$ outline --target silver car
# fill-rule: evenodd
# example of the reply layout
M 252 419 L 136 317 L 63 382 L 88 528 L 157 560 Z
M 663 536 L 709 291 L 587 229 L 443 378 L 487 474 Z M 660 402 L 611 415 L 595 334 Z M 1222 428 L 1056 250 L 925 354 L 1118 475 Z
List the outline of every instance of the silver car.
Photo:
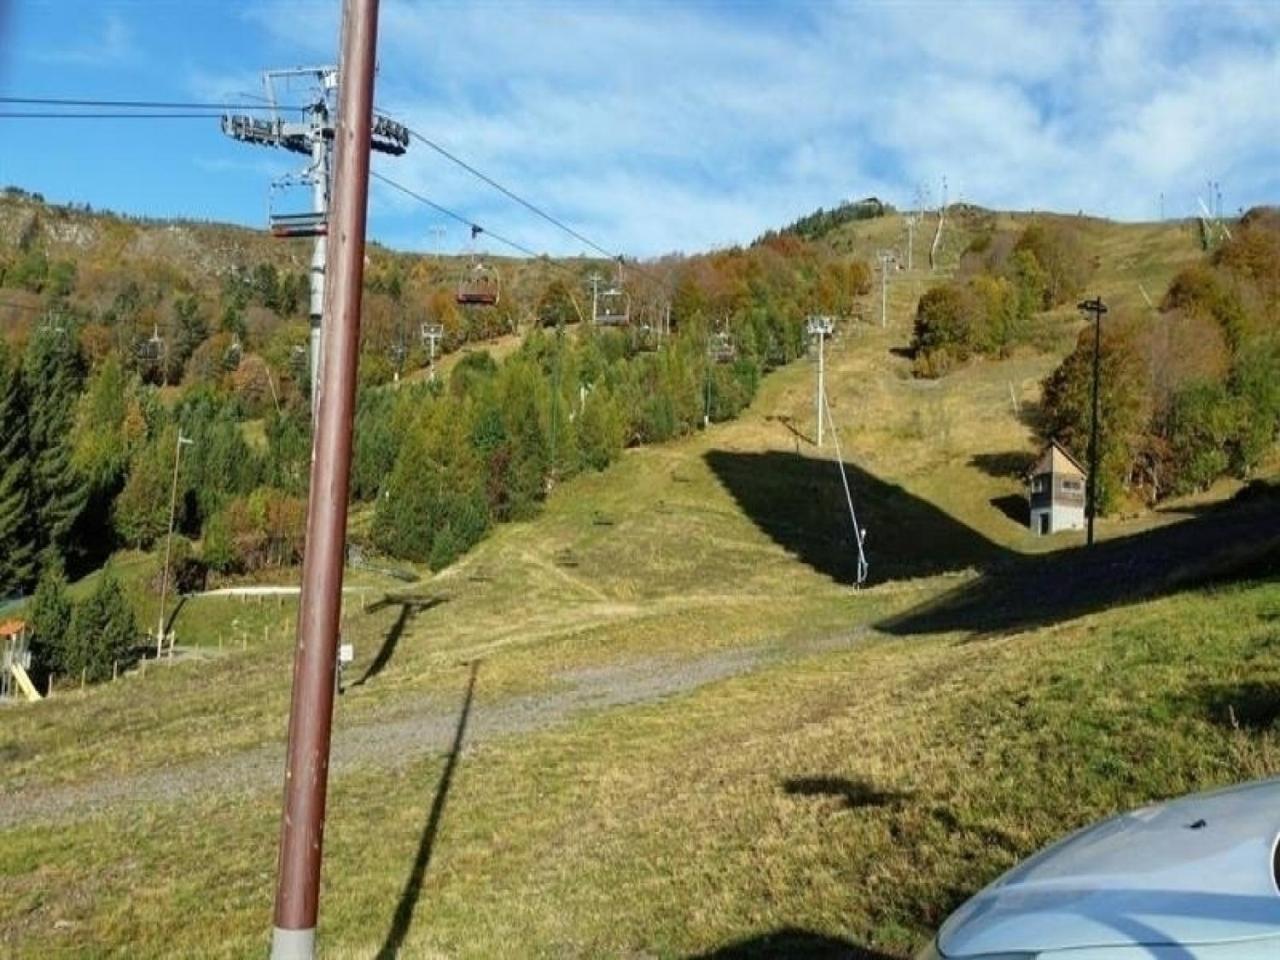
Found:
M 1280 777 L 1186 797 L 1126 813 L 1077 831 L 1006 873 L 952 914 L 917 960 L 1280 960 Z

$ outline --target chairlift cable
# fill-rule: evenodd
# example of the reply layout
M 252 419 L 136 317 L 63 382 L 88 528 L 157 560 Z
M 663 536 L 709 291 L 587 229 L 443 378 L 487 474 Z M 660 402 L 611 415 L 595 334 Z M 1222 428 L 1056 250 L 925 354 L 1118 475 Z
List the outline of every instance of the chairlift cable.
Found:
M 179 110 L 206 110 L 210 111 L 247 110 L 270 112 L 282 110 L 289 111 L 302 111 L 304 107 L 293 105 L 272 105 L 267 103 L 127 100 L 80 98 L 27 97 L 0 96 L 0 103 L 13 105 L 91 107 L 150 110 L 158 109 Z
M 868 564 L 864 551 L 862 530 L 858 524 L 850 487 L 843 461 L 838 434 L 831 411 L 828 397 L 825 388 L 822 392 L 823 406 L 834 443 L 836 458 L 849 511 L 858 553 L 856 584 L 860 585 L 865 582 L 868 572 Z
M 216 118 L 218 114 L 207 112 L 155 112 L 139 113 L 115 112 L 19 111 L 0 111 L 0 119 L 73 119 L 77 120 L 94 119 L 120 120 L 193 119 L 207 120 L 211 118 Z
M 405 129 L 411 138 L 415 139 L 541 218 L 610 260 L 622 264 L 625 259 L 622 255 L 610 251 L 532 202 L 525 199 L 501 183 L 418 131 L 405 125 Z M 662 278 L 632 261 L 626 261 L 630 267 L 664 289 L 669 289 L 669 284 Z
M 482 233 L 530 258 L 544 262 L 550 266 L 563 272 L 577 280 L 582 279 L 574 270 L 519 243 L 491 230 L 405 186 L 377 171 L 371 171 L 370 176 L 392 188 L 469 228 L 478 228 Z M 575 307 L 581 320 L 582 314 L 575 302 Z

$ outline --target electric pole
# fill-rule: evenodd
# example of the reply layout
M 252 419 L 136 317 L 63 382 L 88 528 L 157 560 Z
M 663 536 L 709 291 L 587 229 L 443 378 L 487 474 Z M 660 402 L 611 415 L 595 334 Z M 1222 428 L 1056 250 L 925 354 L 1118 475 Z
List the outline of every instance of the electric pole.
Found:
M 881 269 L 881 325 L 883 329 L 887 324 L 887 278 L 889 265 L 896 262 L 896 256 L 892 250 L 880 250 L 877 254 Z
M 271 955 L 274 960 L 311 960 L 314 956 L 340 620 L 359 342 L 369 181 L 378 8 L 377 0 L 345 0 L 342 30 L 342 76 L 335 144 L 333 276 L 324 300 L 325 323 L 331 335 L 323 355 L 324 374 L 316 412 L 305 550 L 297 634 Z
M 809 316 L 807 323 L 807 332 L 812 337 L 816 337 L 818 341 L 818 360 L 815 406 L 817 417 L 816 444 L 820 449 L 823 444 L 823 408 L 825 393 L 824 349 L 826 337 L 832 333 L 834 324 L 830 316 Z
M 1078 309 L 1093 316 L 1094 326 L 1094 347 L 1092 369 L 1092 412 L 1089 449 L 1088 501 L 1087 506 L 1087 544 L 1091 546 L 1094 542 L 1094 522 L 1097 509 L 1097 483 L 1099 452 L 1100 410 L 1099 385 L 1100 375 L 1100 327 L 1101 317 L 1109 310 L 1098 295 L 1092 300 L 1081 301 L 1078 305 Z
M 446 233 L 446 227 L 440 223 L 429 228 L 429 233 L 434 240 L 434 249 L 437 260 L 439 259 L 442 252 L 443 244 L 443 239 Z
M 334 66 L 316 66 L 264 71 L 263 78 L 271 110 L 269 120 L 241 115 L 222 115 L 221 130 L 233 139 L 254 145 L 278 148 L 310 158 L 304 170 L 277 178 L 271 185 L 272 205 L 268 215 L 271 234 L 279 238 L 314 238 L 309 278 L 310 284 L 309 312 L 310 322 L 309 365 L 311 410 L 314 424 L 320 392 L 324 333 L 322 328 L 335 121 L 334 96 L 339 84 L 339 68 Z M 406 152 L 410 140 L 407 127 L 380 115 L 372 120 L 371 149 L 398 157 Z M 282 82 L 287 86 L 293 79 L 306 79 L 312 83 L 312 101 L 303 107 L 300 122 L 282 119 L 276 97 L 275 83 Z M 284 212 L 274 209 L 275 193 L 298 185 L 311 187 L 310 208 L 299 212 Z
M 162 576 L 157 633 L 157 660 L 161 656 L 165 635 L 165 608 L 168 578 L 171 556 L 172 535 L 176 514 L 176 498 L 181 448 L 194 442 L 190 438 L 183 437 L 180 429 L 175 444 L 175 453 L 171 492 L 171 503 L 166 544 L 165 559 Z M 172 657 L 172 644 L 170 644 L 170 657 Z
M 937 269 L 938 251 L 942 238 L 948 201 L 948 187 L 945 175 L 942 179 L 942 195 L 941 204 L 938 211 L 938 218 L 934 236 L 929 253 L 930 270 Z

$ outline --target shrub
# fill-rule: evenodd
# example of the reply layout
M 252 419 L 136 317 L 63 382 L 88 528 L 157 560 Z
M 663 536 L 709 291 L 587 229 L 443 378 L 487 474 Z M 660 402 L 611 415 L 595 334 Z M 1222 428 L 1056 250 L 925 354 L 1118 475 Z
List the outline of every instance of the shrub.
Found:
M 1015 254 L 1024 251 L 1032 254 L 1044 272 L 1047 280 L 1042 308 L 1046 308 L 1074 301 L 1083 289 L 1091 272 L 1091 264 L 1077 230 L 1069 225 L 1056 221 L 1036 221 L 1025 227 L 1015 246 Z

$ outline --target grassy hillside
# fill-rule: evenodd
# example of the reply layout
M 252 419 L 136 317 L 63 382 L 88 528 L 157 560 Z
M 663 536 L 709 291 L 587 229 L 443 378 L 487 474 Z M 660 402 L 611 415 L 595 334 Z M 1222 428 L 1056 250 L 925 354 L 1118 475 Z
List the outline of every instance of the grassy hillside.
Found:
M 446 572 L 408 585 L 364 570 L 352 573 L 343 634 L 358 650 L 338 706 L 320 937 L 333 956 L 498 957 L 902 957 L 923 941 L 948 910 L 1020 857 L 1072 827 L 1116 810 L 1180 792 L 1280 771 L 1276 500 L 1228 484 L 1155 513 L 1102 521 L 1103 547 L 1086 554 L 1075 537 L 1031 538 L 1021 520 L 1019 464 L 1034 448 L 1029 424 L 1041 379 L 1061 355 L 1025 350 L 1002 362 L 977 361 L 940 381 L 916 381 L 902 352 L 925 271 L 892 277 L 888 326 L 849 324 L 830 345 L 827 388 L 871 563 L 871 586 L 852 590 L 851 539 L 832 443 L 814 449 L 813 365 L 802 360 L 768 377 L 746 416 L 675 443 L 630 451 L 610 469 L 557 487 L 537 520 L 504 526 Z M 290 659 L 289 602 L 192 598 L 174 622 L 199 653 L 100 688 L 6 711 L 0 734 L 0 946 L 13 955 L 241 956 L 264 950 L 269 922 Z M 1142 296 L 1197 250 L 1176 227 L 1102 226 L 1097 285 L 1104 297 Z M 860 251 L 889 243 L 900 222 L 887 218 L 856 223 L 829 239 Z M 1075 317 L 1061 316 L 1061 350 L 1074 339 Z

